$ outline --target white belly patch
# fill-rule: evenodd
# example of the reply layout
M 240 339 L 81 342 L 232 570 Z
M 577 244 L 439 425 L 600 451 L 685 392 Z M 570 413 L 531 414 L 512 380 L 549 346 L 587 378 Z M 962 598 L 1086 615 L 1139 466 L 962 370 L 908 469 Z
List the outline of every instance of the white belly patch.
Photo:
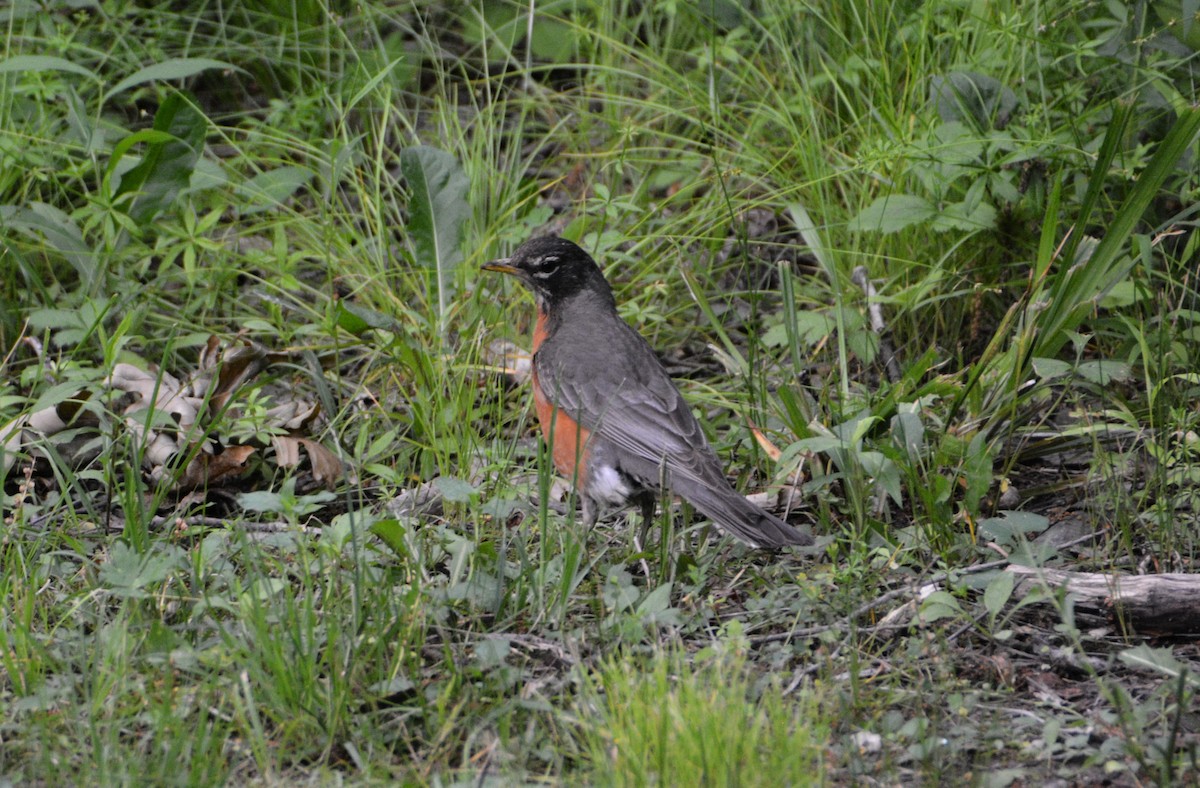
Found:
M 631 492 L 631 488 L 619 472 L 613 466 L 601 465 L 590 469 L 591 477 L 588 487 L 588 493 L 590 497 L 605 504 L 612 506 L 622 505 L 626 503 Z

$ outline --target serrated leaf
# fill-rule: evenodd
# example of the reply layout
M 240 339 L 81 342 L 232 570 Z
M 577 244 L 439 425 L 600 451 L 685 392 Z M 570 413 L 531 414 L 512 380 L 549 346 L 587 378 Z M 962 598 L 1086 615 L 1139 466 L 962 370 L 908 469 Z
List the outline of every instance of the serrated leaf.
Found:
M 145 586 L 163 581 L 169 576 L 183 554 L 180 548 L 169 545 L 143 556 L 123 542 L 117 541 L 112 546 L 108 560 L 99 567 L 99 580 L 116 595 L 134 598 L 142 597 L 146 593 L 142 590 Z
M 876 231 L 888 234 L 897 232 L 915 224 L 926 222 L 937 216 L 937 211 L 929 201 L 914 195 L 901 194 L 887 196 L 878 198 L 849 222 L 848 227 L 851 231 L 860 232 Z
M 602 592 L 605 603 L 614 613 L 630 609 L 636 604 L 639 594 L 637 587 L 633 584 L 632 577 L 629 572 L 618 566 L 614 566 L 609 569 Z

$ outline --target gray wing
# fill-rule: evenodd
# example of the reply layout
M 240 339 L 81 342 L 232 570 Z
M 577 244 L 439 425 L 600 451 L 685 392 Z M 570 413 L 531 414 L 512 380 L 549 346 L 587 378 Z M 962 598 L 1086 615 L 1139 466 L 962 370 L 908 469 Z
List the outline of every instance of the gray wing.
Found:
M 703 432 L 680 393 L 645 340 L 622 321 L 604 321 L 612 327 L 591 330 L 586 337 L 572 337 L 566 325 L 540 348 L 533 360 L 545 396 L 591 432 L 620 450 L 623 471 L 655 487 L 664 467 L 672 480 L 720 478 L 724 485 L 723 474 Z M 563 350 L 570 347 L 569 359 Z
M 544 393 L 556 405 L 599 438 L 618 450 L 620 470 L 649 488 L 658 488 L 664 475 L 671 489 L 736 537 L 754 546 L 777 547 L 787 544 L 812 544 L 812 538 L 753 505 L 730 487 L 719 462 L 687 404 L 644 338 L 620 320 L 605 322 L 606 326 L 588 326 L 585 333 L 570 322 L 540 348 L 533 360 Z

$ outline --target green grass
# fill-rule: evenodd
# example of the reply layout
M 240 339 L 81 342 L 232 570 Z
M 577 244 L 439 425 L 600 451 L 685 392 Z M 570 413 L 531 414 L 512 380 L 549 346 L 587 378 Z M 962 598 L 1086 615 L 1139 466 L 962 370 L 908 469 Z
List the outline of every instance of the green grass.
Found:
M 619 658 L 600 665 L 597 685 L 585 693 L 581 717 L 598 719 L 598 724 L 582 726 L 592 771 L 587 777 L 589 783 L 613 785 L 685 784 L 694 785 L 814 785 L 823 783 L 821 752 L 828 734 L 818 705 L 809 693 L 785 696 L 780 685 L 755 686 L 754 676 L 749 674 L 743 656 L 716 654 L 681 657 L 669 654 L 657 654 L 647 666 L 632 667 L 630 658 Z
M 14 4 L 0 21 L 0 773 L 15 782 L 216 784 L 221 782 L 755 784 L 1087 780 L 1113 772 L 1165 785 L 1196 768 L 1197 739 L 1182 721 L 1196 687 L 1131 665 L 1196 666 L 1183 648 L 1125 662 L 1135 638 L 1098 640 L 1064 608 L 1013 607 L 1003 576 L 972 569 L 1003 556 L 1085 570 L 1196 569 L 1197 176 L 1197 60 L 1143 4 L 763 2 L 540 3 L 527 42 L 528 4 L 495 0 L 463 5 L 416 3 L 99 4 L 81 9 Z M 526 292 L 477 266 L 550 228 L 596 252 L 626 317 L 663 353 L 741 490 L 799 484 L 795 505 L 823 541 L 813 554 L 759 555 L 722 539 L 693 514 L 637 549 L 623 514 L 587 533 L 564 501 L 538 441 L 525 387 L 504 373 L 498 342 L 527 347 L 533 309 Z M 1105 534 L 1097 545 L 1050 552 L 1026 539 L 1063 519 Z M 854 270 L 864 266 L 902 372 L 890 381 Z M 119 362 L 152 372 L 141 407 L 106 383 Z M 229 353 L 247 342 L 267 354 L 240 379 Z M 420 488 L 439 493 L 435 510 L 397 504 Z M 195 382 L 190 420 L 167 397 Z M 939 592 L 907 609 L 911 589 L 937 581 Z M 313 455 L 346 472 L 323 485 Z M 185 490 L 177 480 L 201 466 L 201 484 Z M 210 336 L 227 355 L 211 368 Z

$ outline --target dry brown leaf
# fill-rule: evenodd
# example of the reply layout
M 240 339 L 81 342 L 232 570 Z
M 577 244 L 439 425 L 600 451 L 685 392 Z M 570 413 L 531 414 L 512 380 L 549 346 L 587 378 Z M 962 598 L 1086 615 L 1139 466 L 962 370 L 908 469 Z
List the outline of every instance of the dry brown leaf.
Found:
M 342 461 L 333 452 L 317 441 L 306 438 L 300 438 L 301 442 L 309 456 L 313 469 L 313 475 L 315 480 L 329 487 L 345 474 Z
M 314 480 L 329 488 L 345 474 L 343 463 L 333 452 L 320 443 L 307 437 L 292 435 L 272 437 L 272 443 L 275 449 L 276 464 L 282 468 L 297 467 L 300 461 L 299 449 L 303 447 L 310 460 Z
M 256 450 L 249 446 L 232 446 L 217 454 L 199 452 L 188 465 L 178 482 L 178 489 L 189 490 L 201 487 L 218 487 L 228 480 L 240 475 L 248 470 L 247 462 Z
M 212 417 L 223 410 L 234 393 L 247 381 L 253 378 L 268 365 L 267 354 L 264 349 L 255 345 L 246 345 L 222 354 L 212 362 L 218 367 L 217 381 L 209 396 L 208 415 Z
M 190 389 L 185 389 L 178 379 L 166 372 L 149 372 L 127 363 L 117 363 L 107 381 L 111 387 L 133 394 L 135 399 L 124 411 L 125 416 L 147 408 L 169 414 L 182 431 L 189 431 L 196 423 L 200 401 L 191 395 Z M 127 423 L 140 434 L 142 426 L 138 423 L 127 419 Z
M 45 435 L 52 435 L 65 429 L 73 423 L 83 405 L 90 398 L 90 392 L 81 389 L 72 397 L 28 416 L 27 427 Z
M 310 427 L 320 412 L 320 404 L 312 404 L 302 400 L 292 400 L 280 404 L 268 410 L 266 416 L 270 422 L 289 431 L 306 430 Z
M 759 429 L 751 423 L 750 429 L 758 445 L 773 462 L 777 462 L 782 455 L 782 451 Z
M 274 435 L 271 440 L 275 451 L 275 464 L 281 468 L 289 468 L 298 467 L 300 460 L 300 442 L 298 438 L 288 435 Z

